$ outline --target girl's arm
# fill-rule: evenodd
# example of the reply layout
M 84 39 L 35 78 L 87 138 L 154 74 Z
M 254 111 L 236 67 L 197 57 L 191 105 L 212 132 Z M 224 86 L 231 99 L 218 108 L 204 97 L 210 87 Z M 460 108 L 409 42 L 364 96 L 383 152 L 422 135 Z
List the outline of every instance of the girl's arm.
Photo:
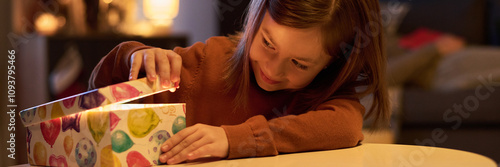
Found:
M 228 158 L 234 158 L 276 155 L 279 153 L 287 153 L 318 150 L 326 150 L 357 146 L 363 139 L 362 129 L 363 115 L 365 110 L 358 100 L 348 99 L 334 99 L 319 106 L 316 111 L 311 111 L 298 115 L 290 115 L 268 120 L 263 116 L 256 116 L 252 117 L 242 124 L 230 126 L 222 126 L 226 132 L 229 144 L 229 149 Z

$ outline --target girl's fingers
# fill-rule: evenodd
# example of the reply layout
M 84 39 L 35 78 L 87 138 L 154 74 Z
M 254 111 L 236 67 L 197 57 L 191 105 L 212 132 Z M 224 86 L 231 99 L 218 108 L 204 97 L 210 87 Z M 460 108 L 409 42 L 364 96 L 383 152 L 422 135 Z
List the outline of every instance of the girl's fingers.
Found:
M 139 73 L 142 71 L 146 71 L 147 79 L 154 82 L 159 74 L 161 83 L 163 87 L 170 87 L 171 83 L 175 83 L 176 88 L 178 85 L 180 80 L 180 76 L 182 65 L 182 58 L 176 53 L 171 50 L 166 50 L 158 48 L 153 48 L 151 49 L 146 49 L 137 51 L 132 54 L 131 58 L 131 65 L 129 77 L 129 80 L 133 80 L 138 78 Z
M 131 65 L 129 77 L 129 80 L 133 80 L 137 79 L 139 73 L 142 65 L 143 55 L 143 53 L 141 52 L 136 52 L 132 55 L 131 60 Z
M 167 160 L 172 159 L 172 158 L 177 156 L 178 160 L 179 159 L 178 154 L 182 152 L 183 152 L 183 150 L 189 147 L 195 142 L 202 138 L 202 135 L 198 133 L 195 132 L 190 134 L 184 138 L 179 142 L 177 142 L 177 144 L 172 145 L 166 144 L 169 146 L 171 146 L 171 149 L 165 153 L 160 156 L 160 161 L 163 162 L 167 162 Z M 163 148 L 162 146 L 162 150 L 163 152 Z
M 180 77 L 182 65 L 182 60 L 181 56 L 174 52 L 170 50 L 167 51 L 167 56 L 169 60 L 171 69 L 170 76 L 171 81 L 176 84 L 177 87 L 180 81 Z
M 199 139 L 194 142 L 193 142 L 186 147 L 181 147 L 182 150 L 178 153 L 172 157 L 167 160 L 167 163 L 170 164 L 174 164 L 182 162 L 189 159 L 189 154 L 198 149 L 201 147 L 203 147 L 210 143 L 211 142 L 202 136 L 204 135 L 198 135 L 201 133 L 198 133 L 198 132 L 190 136 L 200 136 Z
M 212 145 L 206 144 L 202 146 L 191 152 L 187 154 L 187 159 L 190 160 L 194 160 L 200 158 L 204 158 L 213 156 L 209 153 L 213 152 L 212 149 Z
M 228 144 L 224 129 L 217 127 L 200 124 L 198 124 L 187 128 L 181 131 L 165 142 L 161 149 L 165 153 L 160 156 L 160 161 L 164 163 L 167 162 L 167 164 L 175 164 L 183 162 L 187 160 L 193 160 L 201 158 L 209 157 L 220 158 L 226 157 L 228 153 Z
M 155 50 L 155 58 L 158 72 L 157 70 L 157 72 L 160 77 L 161 85 L 164 87 L 169 87 L 170 85 L 171 76 L 170 67 L 170 63 L 166 55 L 168 51 L 159 49 L 157 50 Z
M 183 151 L 184 150 L 190 147 L 190 145 L 197 141 L 203 137 L 200 133 L 196 133 L 196 132 L 192 134 L 191 134 L 178 143 L 178 144 L 172 146 L 174 147 L 167 152 L 166 153 L 166 159 L 169 159 L 177 155 Z
M 193 127 L 188 127 L 184 129 L 183 129 L 174 135 L 169 139 L 162 144 L 161 149 L 162 152 L 167 152 L 171 150 L 172 148 L 178 144 L 188 136 L 194 133 L 197 129 L 195 126 L 191 126 Z
M 147 76 L 150 81 L 155 81 L 156 79 L 156 68 L 155 59 L 155 55 L 154 51 L 150 50 L 146 50 L 145 52 L 144 59 L 144 67 L 146 71 Z

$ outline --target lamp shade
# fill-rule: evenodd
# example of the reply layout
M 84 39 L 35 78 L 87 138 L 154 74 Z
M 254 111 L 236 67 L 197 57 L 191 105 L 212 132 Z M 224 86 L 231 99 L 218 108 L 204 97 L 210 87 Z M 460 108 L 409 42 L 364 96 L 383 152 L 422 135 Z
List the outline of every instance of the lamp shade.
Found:
M 155 22 L 163 22 L 167 23 L 172 21 L 177 15 L 179 10 L 179 0 L 143 0 L 143 11 L 146 18 L 151 20 Z

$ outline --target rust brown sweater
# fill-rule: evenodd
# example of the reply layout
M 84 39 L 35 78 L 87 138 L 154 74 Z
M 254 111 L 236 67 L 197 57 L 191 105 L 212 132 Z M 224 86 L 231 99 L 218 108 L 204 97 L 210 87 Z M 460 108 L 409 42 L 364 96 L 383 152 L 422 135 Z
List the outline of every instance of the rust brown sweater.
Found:
M 226 61 L 232 56 L 235 45 L 226 37 L 212 37 L 204 43 L 199 42 L 190 47 L 184 48 L 177 47 L 173 50 L 183 58 L 180 87 L 175 93 L 167 92 L 144 98 L 142 103 L 162 103 L 181 102 L 186 103 L 187 110 L 186 112 L 187 126 L 200 123 L 223 127 L 227 135 L 229 144 L 229 154 L 227 158 L 232 158 L 275 155 L 282 153 L 333 149 L 356 146 L 363 139 L 362 128 L 364 109 L 358 100 L 348 99 L 336 99 L 325 102 L 314 111 L 295 112 L 291 110 L 295 105 L 294 99 L 297 98 L 293 92 L 285 91 L 268 92 L 260 89 L 256 83 L 252 83 L 248 93 L 248 106 L 247 110 L 233 108 L 233 100 L 235 92 L 223 93 L 225 82 L 222 77 Z M 121 82 L 127 81 L 130 67 L 130 57 L 133 52 L 150 47 L 137 42 L 124 42 L 114 48 L 109 54 L 105 56 L 95 68 L 89 82 L 89 88 L 93 89 Z

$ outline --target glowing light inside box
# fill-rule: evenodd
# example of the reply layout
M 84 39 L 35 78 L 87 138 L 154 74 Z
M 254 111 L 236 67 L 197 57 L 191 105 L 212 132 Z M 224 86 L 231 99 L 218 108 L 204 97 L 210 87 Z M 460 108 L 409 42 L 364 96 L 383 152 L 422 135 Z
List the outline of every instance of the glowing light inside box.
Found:
M 169 25 L 172 24 L 172 20 L 178 15 L 179 9 L 179 0 L 143 0 L 143 11 L 146 18 L 150 19 L 153 23 L 158 24 L 165 24 Z
M 130 110 L 147 108 L 152 108 L 177 105 L 184 103 L 169 103 L 167 104 L 114 104 L 100 107 L 84 111 L 87 112 L 107 112 L 111 111 Z

